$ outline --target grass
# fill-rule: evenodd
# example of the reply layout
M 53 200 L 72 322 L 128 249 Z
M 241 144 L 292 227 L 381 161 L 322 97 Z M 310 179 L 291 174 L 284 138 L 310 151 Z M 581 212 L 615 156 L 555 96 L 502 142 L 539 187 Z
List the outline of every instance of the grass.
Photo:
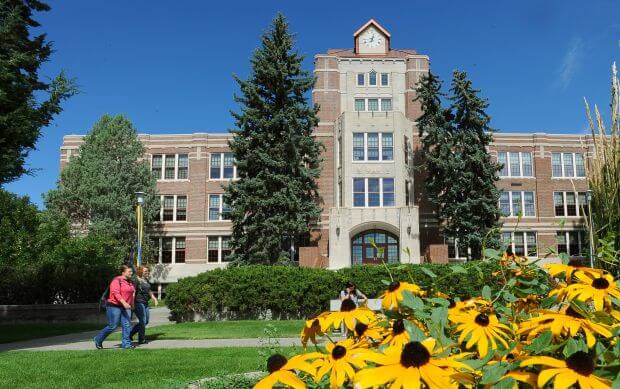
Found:
M 0 343 L 7 343 L 32 339 L 61 335 L 99 329 L 103 327 L 103 324 L 84 323 L 34 323 L 32 324 L 4 324 L 0 325 Z
M 31 352 L 9 352 L 0 354 L 0 386 L 5 387 L 34 388 L 80 388 L 89 387 L 122 388 L 185 387 L 187 383 L 206 377 L 265 370 L 265 358 L 260 354 L 266 350 L 258 348 L 214 348 L 213 349 L 117 350 L 67 351 Z M 301 350 L 297 348 L 284 348 L 283 351 L 289 356 Z
M 261 320 L 243 320 L 241 321 L 221 321 L 193 322 L 163 325 L 149 328 L 147 326 L 147 340 L 164 339 L 212 339 L 235 338 L 253 338 L 266 337 L 266 327 L 271 337 L 298 337 L 304 322 L 300 320 L 284 320 L 280 321 L 276 320 L 271 321 Z M 109 339 L 114 340 L 120 339 L 120 334 L 116 333 L 111 335 Z

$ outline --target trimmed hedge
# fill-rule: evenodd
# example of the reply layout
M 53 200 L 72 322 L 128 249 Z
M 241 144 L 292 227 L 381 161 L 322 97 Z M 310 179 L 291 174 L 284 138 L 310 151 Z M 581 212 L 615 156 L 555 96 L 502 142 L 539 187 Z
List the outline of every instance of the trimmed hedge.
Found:
M 356 266 L 335 271 L 325 269 L 284 266 L 251 265 L 253 266 L 233 267 L 205 272 L 193 277 L 185 278 L 167 288 L 166 302 L 176 321 L 195 320 L 196 317 L 209 320 L 226 319 L 300 319 L 329 309 L 329 300 L 338 298 L 339 291 L 343 289 L 345 282 L 351 281 L 370 298 L 377 298 L 386 288 L 385 281 L 391 280 L 385 266 Z M 414 282 L 425 288 L 431 287 L 433 280 L 438 280 L 441 291 L 452 296 L 466 297 L 479 295 L 483 285 L 489 285 L 493 290 L 499 284 L 499 276 L 494 276 L 499 270 L 497 263 L 475 261 L 459 265 L 458 271 L 453 270 L 454 265 L 425 264 L 421 265 L 392 265 L 388 266 L 395 280 Z M 429 270 L 438 276 L 434 279 L 425 270 Z

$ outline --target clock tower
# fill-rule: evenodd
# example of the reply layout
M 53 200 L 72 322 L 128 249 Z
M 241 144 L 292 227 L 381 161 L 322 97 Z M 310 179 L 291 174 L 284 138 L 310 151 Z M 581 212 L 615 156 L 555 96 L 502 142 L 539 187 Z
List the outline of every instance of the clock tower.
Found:
M 381 55 L 384 55 L 388 53 L 390 49 L 390 36 L 389 32 L 373 19 L 371 19 L 354 33 L 354 46 L 356 54 Z

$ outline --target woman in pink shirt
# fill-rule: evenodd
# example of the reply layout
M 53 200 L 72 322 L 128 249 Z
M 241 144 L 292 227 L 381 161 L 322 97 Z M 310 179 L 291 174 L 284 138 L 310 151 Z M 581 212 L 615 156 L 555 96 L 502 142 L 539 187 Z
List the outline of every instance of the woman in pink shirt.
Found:
M 106 312 L 108 324 L 94 339 L 95 345 L 97 349 L 103 348 L 103 342 L 107 336 L 115 330 L 120 323 L 122 330 L 122 339 L 121 346 L 125 349 L 133 348 L 130 338 L 131 324 L 131 310 L 134 302 L 135 288 L 131 280 L 133 273 L 132 268 L 126 265 L 122 265 L 120 269 L 121 275 L 114 278 L 111 282 L 109 288 L 109 295 L 106 304 Z

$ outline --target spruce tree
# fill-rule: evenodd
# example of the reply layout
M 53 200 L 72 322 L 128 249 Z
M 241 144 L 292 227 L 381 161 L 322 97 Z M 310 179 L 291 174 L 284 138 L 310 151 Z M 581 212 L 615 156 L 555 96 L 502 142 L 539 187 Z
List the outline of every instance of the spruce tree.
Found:
M 451 89 L 452 111 L 454 115 L 453 123 L 455 138 L 453 144 L 453 153 L 455 172 L 452 176 L 444 202 L 444 231 L 447 236 L 457 238 L 461 251 L 471 247 L 472 258 L 481 258 L 483 244 L 486 238 L 487 245 L 496 246 L 498 233 L 500 211 L 498 203 L 500 192 L 495 184 L 501 165 L 491 159 L 488 149 L 493 140 L 492 129 L 489 124 L 490 118 L 485 111 L 488 107 L 488 102 L 479 96 L 479 90 L 474 89 L 465 72 L 454 71 Z
M 30 36 L 30 30 L 41 25 L 31 17 L 33 12 L 49 11 L 50 7 L 45 3 L 34 0 L 1 0 L 0 5 L 0 185 L 14 180 L 30 171 L 25 165 L 25 160 L 40 136 L 42 128 L 50 124 L 54 115 L 61 112 L 61 102 L 76 92 L 75 84 L 62 73 L 49 83 L 44 82 L 38 75 L 39 67 L 50 58 L 52 47 L 46 40 L 46 34 Z
M 313 88 L 314 80 L 310 73 L 302 69 L 303 57 L 294 50 L 294 42 L 284 16 L 277 14 L 270 29 L 263 34 L 260 48 L 255 51 L 251 60 L 251 74 L 247 80 L 236 78 L 242 94 L 235 96 L 235 101 L 240 104 L 240 113 L 232 112 L 236 128 L 232 131 L 233 137 L 229 144 L 235 156 L 239 179 L 230 183 L 226 188 L 225 200 L 232 208 L 231 216 L 233 224 L 231 244 L 233 250 L 232 259 L 237 264 L 260 263 L 275 263 L 286 259 L 290 260 L 288 249 L 305 234 L 309 233 L 309 226 L 319 218 L 321 209 L 318 200 L 317 180 L 320 174 L 320 154 L 323 146 L 313 138 L 312 133 L 318 122 L 318 107 L 309 105 L 305 96 Z

